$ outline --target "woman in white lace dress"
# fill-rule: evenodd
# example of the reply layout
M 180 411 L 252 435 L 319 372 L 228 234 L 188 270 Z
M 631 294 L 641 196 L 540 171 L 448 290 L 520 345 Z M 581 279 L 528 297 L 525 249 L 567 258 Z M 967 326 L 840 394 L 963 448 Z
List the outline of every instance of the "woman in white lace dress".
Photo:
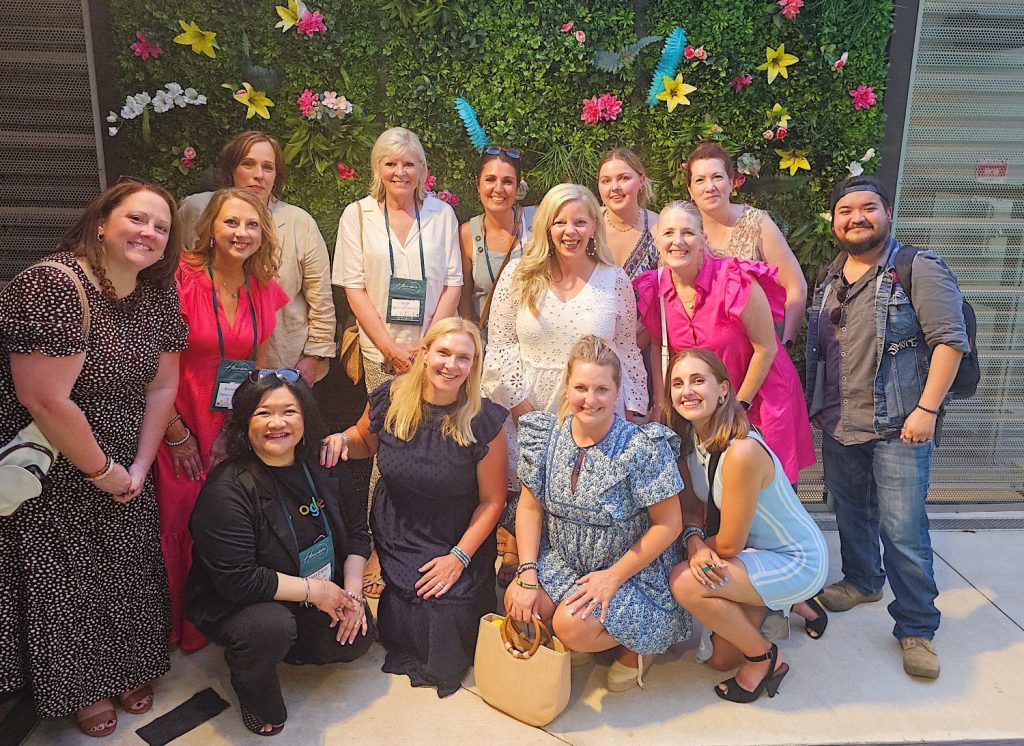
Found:
M 608 340 L 624 366 L 616 412 L 648 412 L 648 401 L 645 372 L 636 340 L 636 300 L 627 274 L 610 259 L 597 200 L 587 187 L 563 183 L 549 190 L 535 212 L 532 235 L 521 259 L 512 259 L 499 278 L 492 301 L 482 387 L 487 397 L 513 413 L 506 425 L 510 456 L 509 489 L 519 491 L 515 471 L 518 455 L 516 428 L 519 416 L 533 410 L 557 411 L 563 387 L 563 374 L 571 347 L 580 337 L 592 334 Z M 501 525 L 514 529 L 514 504 L 508 506 Z

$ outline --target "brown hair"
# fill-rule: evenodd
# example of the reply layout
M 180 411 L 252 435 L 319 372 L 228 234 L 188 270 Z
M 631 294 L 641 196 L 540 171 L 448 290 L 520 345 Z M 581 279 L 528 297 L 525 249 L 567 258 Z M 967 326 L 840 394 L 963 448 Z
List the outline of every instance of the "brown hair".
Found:
M 197 239 L 195 247 L 185 255 L 187 263 L 195 269 L 204 269 L 210 266 L 215 252 L 213 233 L 215 222 L 224 204 L 230 199 L 238 199 L 244 201 L 255 209 L 259 217 L 262 236 L 259 249 L 244 261 L 243 268 L 247 276 L 251 276 L 261 285 L 266 286 L 277 274 L 280 267 L 280 246 L 277 238 L 273 219 L 268 207 L 258 195 L 248 189 L 238 188 L 226 188 L 215 192 L 198 220 L 195 228 Z
M 631 149 L 624 147 L 618 147 L 605 152 L 600 158 L 597 169 L 597 177 L 599 182 L 602 167 L 607 163 L 613 160 L 621 160 L 643 178 L 643 184 L 637 196 L 637 201 L 642 208 L 647 206 L 653 200 L 654 194 L 653 185 L 639 156 Z
M 482 152 L 477 165 L 475 173 L 475 180 L 478 184 L 485 165 L 494 160 L 498 160 L 514 168 L 517 188 L 522 179 L 521 170 L 522 158 L 514 159 L 507 156 L 505 152 L 494 155 Z M 488 147 L 500 147 L 503 151 L 508 149 L 505 145 L 492 144 Z
M 569 382 L 574 365 L 578 362 L 594 364 L 611 369 L 612 378 L 617 388 L 621 386 L 621 362 L 618 356 L 611 346 L 602 338 L 595 335 L 585 335 L 577 340 L 570 350 L 563 380 L 563 389 L 559 405 L 558 416 L 559 422 L 563 422 L 569 411 L 568 392 Z
M 138 279 L 165 290 L 172 284 L 182 251 L 182 239 L 177 219 L 177 208 L 173 197 L 160 185 L 125 179 L 106 189 L 88 205 L 82 215 L 58 242 L 57 251 L 71 251 L 75 256 L 84 257 L 99 280 L 104 294 L 111 300 L 116 300 L 112 286 L 105 273 L 103 266 L 105 248 L 98 236 L 101 222 L 109 218 L 111 212 L 133 194 L 143 191 L 153 192 L 168 205 L 171 220 L 167 243 L 162 260 L 138 273 Z
M 706 364 L 717 382 L 728 384 L 724 402 L 718 405 L 711 418 L 710 429 L 712 436 L 702 444 L 711 452 L 723 452 L 733 439 L 745 438 L 750 429 L 750 423 L 747 415 L 737 401 L 729 373 L 723 361 L 711 350 L 704 348 L 689 348 L 676 353 L 670 361 L 665 379 L 665 396 L 662 413 L 662 420 L 681 437 L 683 454 L 689 453 L 693 449 L 692 424 L 676 412 L 672 404 L 672 371 L 679 362 L 689 357 L 697 358 Z
M 731 183 L 735 176 L 735 169 L 731 158 L 728 154 L 718 143 L 709 141 L 700 143 L 691 153 L 685 164 L 685 169 L 687 177 L 687 185 L 691 184 L 692 174 L 692 167 L 695 162 L 702 160 L 718 159 L 722 162 L 725 171 Z
M 225 144 L 220 153 L 218 163 L 218 178 L 222 187 L 234 187 L 234 171 L 246 156 L 254 145 L 263 142 L 270 144 L 275 154 L 275 181 L 271 191 L 274 197 L 280 199 L 283 187 L 287 177 L 287 168 L 279 142 L 274 138 L 258 131 L 249 130 L 241 133 Z

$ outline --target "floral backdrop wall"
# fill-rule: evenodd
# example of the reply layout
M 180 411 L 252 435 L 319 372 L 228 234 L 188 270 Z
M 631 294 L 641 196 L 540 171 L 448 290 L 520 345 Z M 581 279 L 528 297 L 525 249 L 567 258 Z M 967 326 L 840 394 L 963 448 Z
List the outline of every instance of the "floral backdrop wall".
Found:
M 642 154 L 656 186 L 656 204 L 687 196 L 680 165 L 696 142 L 714 138 L 735 157 L 738 198 L 770 210 L 809 273 L 831 252 L 826 200 L 831 183 L 851 173 L 875 171 L 883 125 L 882 102 L 893 6 L 892 0 L 652 0 L 622 1 L 508 0 L 276 0 L 108 0 L 110 54 L 120 74 L 111 93 L 106 144 L 132 174 L 163 183 L 180 196 L 209 187 L 219 146 L 241 130 L 255 128 L 271 133 L 285 145 L 290 171 L 285 197 L 312 212 L 331 246 L 342 207 L 367 192 L 369 147 L 384 128 L 400 124 L 417 132 L 426 147 L 434 192 L 454 205 L 462 220 L 479 211 L 472 179 L 479 148 L 489 140 L 523 150 L 531 203 L 561 180 L 594 185 L 596 161 L 605 149 L 626 144 Z

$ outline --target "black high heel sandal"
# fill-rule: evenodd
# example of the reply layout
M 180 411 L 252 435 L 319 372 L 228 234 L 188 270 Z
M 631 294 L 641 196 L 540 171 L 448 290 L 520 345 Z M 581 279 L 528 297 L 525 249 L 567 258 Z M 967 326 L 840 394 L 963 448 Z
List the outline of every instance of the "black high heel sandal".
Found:
M 816 597 L 811 597 L 804 602 L 818 615 L 814 620 L 804 620 L 805 632 L 812 639 L 818 640 L 823 636 L 828 624 L 828 616 L 822 605 L 817 601 Z
M 777 645 L 773 643 L 768 651 L 762 655 L 754 657 L 744 656 L 748 662 L 757 662 L 770 661 L 769 669 L 754 691 L 748 691 L 741 686 L 735 677 L 722 682 L 713 689 L 720 698 L 737 703 L 751 703 L 757 700 L 765 690 L 770 698 L 774 697 L 783 679 L 789 670 L 788 663 L 783 663 L 776 671 L 776 664 L 778 652 Z M 724 691 L 719 687 L 726 686 Z
M 268 723 L 253 713 L 240 703 L 241 718 L 243 723 L 247 729 L 256 734 L 262 736 L 273 736 L 278 734 L 284 729 L 284 723 L 274 726 L 268 731 L 262 730 Z

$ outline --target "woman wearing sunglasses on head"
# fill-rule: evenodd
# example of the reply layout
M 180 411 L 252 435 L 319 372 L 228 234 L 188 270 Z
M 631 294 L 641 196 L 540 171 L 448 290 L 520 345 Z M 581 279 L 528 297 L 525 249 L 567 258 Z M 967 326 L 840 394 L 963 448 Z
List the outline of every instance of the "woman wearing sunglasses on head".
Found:
M 374 622 L 361 594 L 363 570 L 370 547 L 362 501 L 350 492 L 338 472 L 325 470 L 318 463 L 322 430 L 313 396 L 296 369 L 255 370 L 234 394 L 231 416 L 224 430 L 228 457 L 205 481 L 191 518 L 194 562 L 188 577 L 186 610 L 194 625 L 223 647 L 246 728 L 265 737 L 282 732 L 287 714 L 276 669 L 278 663 L 319 664 L 353 661 L 366 653 L 375 638 Z
M 192 251 L 186 253 L 176 274 L 182 314 L 189 327 L 188 347 L 181 355 L 181 373 L 173 411 L 157 456 L 156 483 L 161 525 L 161 541 L 168 571 L 173 621 L 172 640 L 188 651 L 202 647 L 207 640 L 183 618 L 184 585 L 191 561 L 191 540 L 187 523 L 206 474 L 224 455 L 216 440 L 231 407 L 231 396 L 249 371 L 265 363 L 267 341 L 275 328 L 277 311 L 288 302 L 288 296 L 274 280 L 279 252 L 271 214 L 261 198 L 248 189 L 231 188 L 214 193 L 196 226 L 197 238 Z

